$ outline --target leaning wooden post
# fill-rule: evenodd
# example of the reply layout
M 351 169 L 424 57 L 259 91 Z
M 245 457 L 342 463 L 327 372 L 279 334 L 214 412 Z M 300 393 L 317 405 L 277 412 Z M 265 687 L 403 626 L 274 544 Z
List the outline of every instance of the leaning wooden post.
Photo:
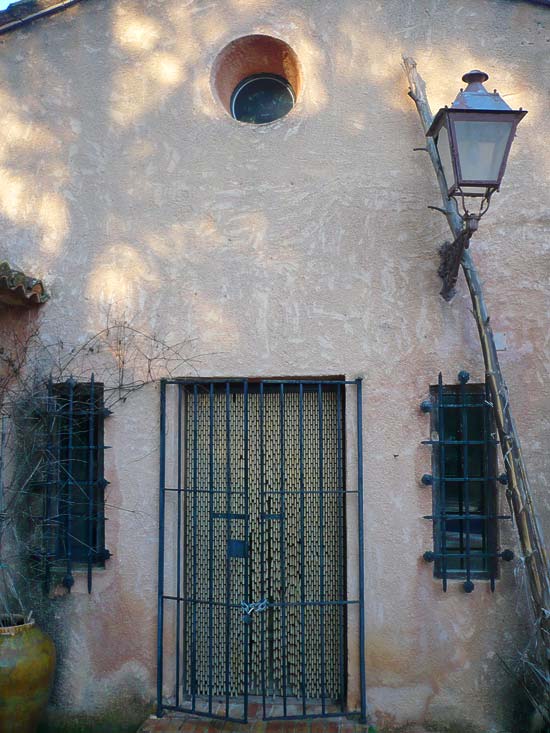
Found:
M 480 280 L 469 251 L 464 249 L 461 264 L 470 294 L 484 360 L 485 370 L 493 404 L 495 419 L 508 480 L 507 495 L 513 512 L 529 585 L 531 603 L 537 626 L 538 655 L 547 669 L 550 661 L 550 572 L 543 537 L 532 500 L 530 487 L 519 438 L 511 410 L 507 387 L 500 367 L 489 316 L 484 299 Z M 432 161 L 441 192 L 443 204 L 441 211 L 446 215 L 454 240 L 463 233 L 463 221 L 456 209 L 455 203 L 448 197 L 445 179 L 435 144 L 432 138 L 426 138 L 426 149 Z M 425 132 L 431 126 L 432 116 L 423 80 L 418 73 L 415 60 L 404 56 L 403 62 L 409 83 L 409 95 L 415 103 Z

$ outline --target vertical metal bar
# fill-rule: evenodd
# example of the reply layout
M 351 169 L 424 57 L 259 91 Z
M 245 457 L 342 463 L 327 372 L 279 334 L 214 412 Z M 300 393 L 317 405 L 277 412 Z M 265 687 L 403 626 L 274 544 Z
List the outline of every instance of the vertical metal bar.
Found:
M 306 661 L 305 638 L 306 629 L 305 616 L 305 531 L 304 458 L 303 410 L 303 384 L 300 382 L 299 389 L 299 475 L 300 497 L 300 599 L 301 603 L 300 610 L 301 634 L 301 662 L 302 694 L 302 712 L 305 717 L 307 708 L 306 701 Z
M 213 663 L 213 630 L 214 626 L 213 622 L 214 608 L 213 586 L 214 554 L 214 525 L 213 521 L 214 505 L 214 384 L 210 382 L 209 391 L 209 572 L 209 650 L 208 703 L 208 713 L 212 714 Z
M 251 601 L 249 589 L 249 566 L 251 550 L 249 539 L 249 457 L 248 441 L 249 439 L 248 430 L 248 383 L 245 379 L 243 387 L 244 396 L 244 499 L 244 535 L 248 548 L 244 561 L 244 591 L 243 595 L 247 603 Z M 245 623 L 244 626 L 244 701 L 243 720 L 247 720 L 248 702 L 249 654 L 248 655 L 249 633 L 249 624 Z
M 5 455 L 5 451 L 7 432 L 7 416 L 2 414 L 1 419 L 0 448 L 0 564 L 3 557 L 3 534 L 5 523 L 4 513 L 6 509 L 6 502 L 4 490 L 3 475 Z M 48 553 L 48 544 L 44 539 L 43 543 L 46 549 L 45 553 L 46 563 L 46 572 L 49 572 Z M 46 509 L 44 516 L 48 521 L 49 515 Z M 49 478 L 47 474 L 47 484 L 46 495 L 48 491 Z M 48 475 L 50 470 L 50 462 L 48 457 Z M 48 395 L 47 409 L 49 412 L 49 397 Z M 49 590 L 49 581 L 46 585 L 46 590 Z M 49 428 L 49 414 L 48 416 L 48 430 Z M 46 507 L 48 506 L 46 501 Z
M 439 461 L 438 472 L 439 492 L 438 500 L 439 506 L 435 513 L 440 515 L 441 531 L 440 535 L 441 553 L 441 570 L 443 591 L 446 592 L 447 588 L 447 555 L 446 546 L 447 524 L 446 516 L 447 512 L 446 499 L 446 485 L 445 440 L 446 436 L 445 429 L 445 413 L 443 387 L 442 373 L 440 372 L 438 376 L 438 426 L 439 448 Z
M 486 515 L 494 515 L 498 514 L 494 492 L 494 480 L 488 478 L 494 475 L 494 467 L 490 458 L 490 449 L 489 438 L 491 423 L 489 411 L 490 395 L 489 386 L 486 381 L 484 389 L 483 412 L 483 502 L 480 510 Z M 483 553 L 491 553 L 496 551 L 496 544 L 493 540 L 497 519 L 485 519 L 483 523 L 482 548 Z M 484 560 L 488 566 L 491 591 L 495 591 L 496 561 L 495 557 L 488 557 Z
M 180 647 L 181 623 L 180 615 L 181 595 L 181 560 L 182 548 L 181 544 L 182 516 L 182 417 L 183 385 L 178 384 L 177 419 L 177 532 L 176 555 L 176 570 L 177 574 L 176 587 L 176 608 L 177 612 L 176 621 L 176 668 L 175 683 L 176 687 L 175 702 L 176 706 L 179 706 L 180 696 Z
M 4 463 L 5 449 L 7 430 L 7 415 L 2 415 L 0 419 L 1 420 L 0 439 L 0 518 L 5 510 L 3 483 L 3 475 Z M 49 413 L 49 398 L 46 405 L 47 409 Z M 0 533 L 1 531 L 1 522 L 0 524 Z
M 265 559 L 265 516 L 266 512 L 265 501 L 264 428 L 264 383 L 260 381 L 259 392 L 259 419 L 260 441 L 260 567 L 260 575 L 261 597 L 262 599 L 266 598 L 265 579 L 266 566 Z M 265 619 L 266 613 L 261 613 L 261 636 L 260 640 L 261 672 L 262 712 L 262 716 L 265 720 L 266 714 L 266 672 L 265 635 Z M 267 600 L 271 601 L 271 597 Z
M 284 419 L 285 415 L 284 402 L 285 398 L 284 387 L 284 383 L 281 382 L 279 396 L 280 468 L 280 500 L 279 545 L 281 589 L 280 588 L 281 616 L 281 648 L 282 656 L 283 712 L 285 717 L 287 714 L 287 691 L 286 624 L 286 580 L 285 557 L 285 445 Z
M 325 628 L 324 605 L 325 601 L 324 578 L 324 477 L 323 424 L 323 393 L 322 384 L 319 382 L 317 395 L 318 407 L 318 429 L 319 451 L 319 532 L 320 552 L 319 575 L 320 601 L 319 614 L 320 612 L 320 633 L 321 681 L 321 702 L 322 714 L 325 715 L 326 711 L 326 677 L 325 640 Z
M 97 484 L 94 478 L 94 468 L 95 428 L 94 417 L 96 412 L 95 403 L 95 389 L 94 375 L 92 372 L 90 382 L 90 390 L 88 408 L 88 498 L 87 537 L 88 542 L 87 573 L 87 587 L 89 595 L 92 589 L 93 528 L 94 504 L 94 496 Z
M 70 592 L 73 583 L 72 568 L 72 511 L 73 489 L 73 428 L 74 406 L 74 383 L 72 378 L 68 379 L 69 391 L 68 418 L 68 446 L 67 463 L 66 520 L 66 550 L 67 572 L 64 580 L 64 584 Z
M 193 586 L 192 595 L 193 610 L 192 621 L 191 680 L 192 694 L 192 711 L 195 711 L 196 705 L 197 681 L 197 608 L 197 524 L 198 520 L 197 513 L 198 481 L 198 386 L 195 382 L 193 386 L 193 568 L 192 572 L 193 576 L 192 581 Z
M 337 519 L 338 523 L 339 581 L 339 599 L 340 603 L 339 610 L 339 659 L 341 707 L 341 711 L 345 712 L 345 614 L 345 589 L 344 585 L 345 569 L 344 503 L 343 456 L 342 425 L 342 389 L 340 384 L 337 384 L 337 408 L 336 412 L 337 426 L 337 500 L 338 514 Z
M 469 585 L 471 581 L 471 536 L 470 531 L 471 527 L 470 516 L 469 489 L 469 460 L 468 427 L 468 410 L 466 406 L 466 397 L 465 382 L 460 380 L 460 400 L 461 406 L 460 410 L 461 416 L 462 447 L 463 483 L 463 489 L 464 507 L 466 519 L 463 520 L 465 529 L 465 551 L 466 581 Z
M 162 704 L 163 672 L 163 634 L 164 568 L 164 532 L 165 510 L 165 447 L 166 425 L 166 383 L 162 379 L 160 387 L 160 445 L 159 468 L 159 545 L 158 568 L 158 605 L 157 628 L 157 717 L 161 717 L 163 713 Z
M 357 378 L 356 383 L 357 413 L 357 448 L 358 476 L 357 480 L 358 498 L 359 570 L 359 617 L 360 691 L 361 708 L 360 715 L 360 722 L 365 725 L 367 718 L 366 677 L 366 658 L 365 601 L 364 597 L 365 589 L 365 580 L 364 523 L 363 473 L 362 416 L 362 378 Z
M 55 419 L 55 413 L 52 378 L 50 377 L 48 382 L 47 403 L 46 407 L 47 417 L 47 460 L 45 501 L 44 512 L 44 535 L 43 540 L 45 552 L 45 569 L 44 584 L 45 592 L 48 593 L 50 588 L 51 575 L 50 553 L 53 549 L 55 556 L 55 548 L 53 547 L 51 526 L 52 524 L 51 490 L 53 481 L 52 472 L 54 431 L 56 422 Z M 2 418 L 2 429 L 4 437 L 4 421 L 6 417 Z M 0 491 L 3 489 L 0 484 Z M 53 538 L 56 542 L 58 538 Z
M 227 381 L 225 395 L 225 421 L 226 443 L 226 544 L 225 553 L 226 557 L 225 598 L 226 607 L 225 630 L 225 711 L 226 717 L 229 717 L 230 677 L 230 660 L 231 606 L 231 573 L 229 549 L 231 537 L 231 526 L 230 522 L 231 504 L 231 470 L 230 407 L 230 383 Z
M 190 390 L 183 385 L 183 407 L 184 411 L 183 426 L 183 438 L 184 444 L 183 448 L 184 458 L 183 464 L 182 497 L 183 543 L 184 551 L 183 555 L 182 582 L 184 598 L 182 613 L 183 641 L 184 646 L 182 664 L 182 688 L 187 693 L 191 693 L 191 688 L 189 676 L 190 668 L 189 648 L 190 634 L 189 615 L 190 598 L 191 594 L 189 584 L 189 530 L 191 515 L 189 509 L 189 490 L 191 483 L 189 479 L 190 472 L 189 467 L 189 432 L 189 404 Z

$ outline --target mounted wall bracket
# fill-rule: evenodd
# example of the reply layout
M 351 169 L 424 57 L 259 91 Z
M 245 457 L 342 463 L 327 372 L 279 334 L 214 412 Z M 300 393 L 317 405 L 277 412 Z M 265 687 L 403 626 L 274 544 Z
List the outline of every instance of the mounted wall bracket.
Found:
M 450 301 L 455 294 L 455 287 L 457 280 L 464 250 L 468 248 L 470 240 L 474 232 L 477 230 L 480 216 L 476 214 L 468 214 L 464 217 L 465 227 L 452 243 L 445 241 L 439 251 L 441 263 L 437 272 L 444 282 L 440 294 L 446 301 Z

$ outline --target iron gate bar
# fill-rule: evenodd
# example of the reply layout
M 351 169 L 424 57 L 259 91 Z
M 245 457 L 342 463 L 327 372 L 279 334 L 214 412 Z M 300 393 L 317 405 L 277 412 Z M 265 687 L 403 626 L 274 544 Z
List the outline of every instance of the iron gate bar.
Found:
M 210 383 L 209 392 L 209 475 L 208 479 L 209 483 L 209 511 L 211 517 L 214 509 L 214 385 Z M 209 659 L 212 660 L 214 604 L 213 595 L 213 565 L 214 543 L 214 533 L 213 522 L 209 522 L 209 600 L 210 604 L 209 609 Z M 213 666 L 211 662 L 209 666 L 208 689 L 208 711 L 211 716 L 212 713 L 213 668 Z
M 323 379 L 262 379 L 250 378 L 246 379 L 242 378 L 175 378 L 160 380 L 167 385 L 176 385 L 180 384 L 201 386 L 206 389 L 211 384 L 216 385 L 223 385 L 230 384 L 243 385 L 245 381 L 249 384 L 258 385 L 316 385 L 320 384 L 325 386 L 346 385 L 353 385 L 357 386 L 359 380 Z
M 248 467 L 248 384 L 245 380 L 244 385 L 244 493 L 244 512 L 245 516 L 244 525 L 244 537 L 248 547 L 250 538 L 249 535 L 249 500 Z M 244 718 L 247 719 L 248 713 L 248 674 L 249 670 L 248 657 L 248 640 L 249 624 L 245 622 L 244 627 L 244 704 L 243 706 Z M 249 592 L 249 568 L 250 548 L 248 548 L 244 561 L 244 595 L 246 600 L 250 601 Z
M 178 550 L 176 562 L 177 581 L 176 624 L 176 668 L 175 672 L 176 686 L 176 706 L 179 705 L 180 658 L 180 612 L 181 580 L 181 554 Z M 177 461 L 177 546 L 180 547 L 181 539 L 181 525 L 182 513 L 181 502 L 182 498 L 181 487 L 182 468 L 181 461 L 181 451 L 178 450 Z M 178 445 L 181 445 L 182 429 L 182 422 L 181 418 L 182 408 L 182 394 L 183 390 L 182 385 L 178 385 L 178 404 L 177 427 L 177 435 Z M 185 670 L 186 664 L 183 668 Z
M 360 698 L 361 702 L 360 723 L 366 724 L 367 707 L 366 688 L 366 674 L 365 621 L 364 584 L 364 566 L 365 562 L 364 551 L 364 512 L 363 489 L 363 455 L 362 432 L 362 378 L 357 378 L 356 383 L 357 435 L 358 497 L 359 567 L 360 600 L 359 605 L 360 641 Z
M 358 600 L 334 601 L 312 601 L 304 600 L 305 605 L 310 607 L 325 606 L 339 606 L 357 605 L 361 602 Z M 283 604 L 282 602 L 268 602 L 265 608 L 278 608 L 284 605 L 288 607 L 297 606 L 301 606 L 301 601 L 288 601 Z M 196 599 L 192 597 L 179 597 L 182 602 L 202 604 L 209 604 L 209 600 Z M 163 596 L 165 600 L 177 601 L 179 596 L 167 594 Z M 213 601 L 214 606 L 226 607 L 227 603 L 224 601 Z M 242 609 L 241 603 L 230 603 L 229 607 L 233 609 Z
M 260 627 L 261 683 L 263 718 L 268 719 L 266 706 L 267 684 L 266 613 L 254 622 L 250 617 L 238 634 L 244 641 L 244 667 L 232 687 L 232 614 L 241 604 L 232 602 L 231 567 L 229 543 L 232 539 L 232 520 L 244 521 L 243 549 L 250 543 L 249 472 L 249 381 L 241 379 L 198 380 L 173 379 L 162 381 L 160 425 L 161 451 L 159 466 L 160 489 L 159 506 L 159 605 L 157 659 L 159 670 L 157 682 L 157 711 L 161 716 L 163 710 L 182 710 L 180 695 L 182 675 L 186 675 L 186 656 L 181 667 L 182 620 L 180 604 L 190 605 L 192 612 L 191 645 L 191 711 L 195 715 L 239 722 L 246 722 L 249 696 L 250 650 L 252 622 Z M 327 679 L 325 634 L 326 608 L 338 608 L 340 665 L 339 709 L 345 712 L 345 606 L 359 605 L 361 721 L 366 718 L 364 587 L 364 523 L 362 449 L 361 380 L 273 380 L 253 381 L 259 386 L 260 534 L 260 561 L 263 569 L 266 562 L 266 521 L 278 520 L 279 568 L 279 601 L 265 588 L 265 573 L 260 572 L 261 599 L 269 599 L 266 608 L 280 611 L 279 623 L 282 662 L 282 684 L 281 693 L 283 716 L 268 716 L 273 719 L 294 719 L 319 717 L 318 709 L 308 714 L 307 689 L 307 651 L 305 646 L 306 608 L 319 608 L 321 675 L 314 684 L 320 684 L 322 716 L 333 717 L 340 714 L 327 709 Z M 197 675 L 197 610 L 208 603 L 208 658 L 213 659 L 215 607 L 225 607 L 225 715 L 215 714 L 213 704 L 214 691 L 213 664 L 208 666 L 208 710 L 197 706 L 199 687 Z M 192 489 L 182 480 L 182 453 L 178 450 L 177 487 L 166 487 L 166 436 L 167 430 L 166 385 L 178 385 L 177 443 L 182 446 L 182 397 L 192 385 L 193 400 Z M 358 494 L 359 599 L 343 601 L 346 564 L 344 522 L 346 505 L 344 494 Z M 355 385 L 357 402 L 357 489 L 344 490 L 342 385 Z M 288 609 L 299 606 L 301 634 L 301 680 L 302 715 L 288 715 L 289 675 L 286 646 Z M 300 601 L 287 597 L 286 518 L 286 495 L 298 495 L 301 542 L 300 553 Z M 317 496 L 319 516 L 318 574 L 319 600 L 307 599 L 305 583 L 305 495 Z M 177 645 L 175 705 L 162 704 L 164 600 L 176 601 L 176 641 Z M 338 521 L 336 528 L 339 556 L 338 601 L 325 598 L 325 495 L 334 495 Z M 164 595 L 166 491 L 177 491 L 178 527 L 177 587 L 175 595 Z M 279 451 L 279 487 L 272 490 L 266 484 L 265 444 L 265 394 L 268 387 L 270 394 L 278 393 Z M 304 452 L 304 391 L 317 395 L 318 489 L 305 489 Z M 286 489 L 287 481 L 285 427 L 287 394 L 299 393 L 299 489 Z M 324 425 L 324 387 L 336 392 L 336 490 L 325 486 Z M 215 384 L 225 388 L 225 488 L 214 489 Z M 199 494 L 208 494 L 209 517 L 208 530 L 208 601 L 199 596 L 197 586 L 199 554 L 198 533 L 198 498 Z M 192 518 L 193 564 L 192 593 L 182 592 L 181 532 L 186 530 L 183 520 L 183 501 L 189 491 L 193 492 Z M 209 431 L 208 489 L 202 488 L 198 478 L 199 427 L 199 390 L 208 394 Z M 226 522 L 225 599 L 214 598 L 214 518 Z M 242 468 L 232 459 L 233 435 L 239 434 L 239 419 L 242 423 L 244 474 L 243 489 L 239 490 L 238 483 Z M 248 603 L 251 578 L 250 549 L 244 551 L 238 577 L 244 581 L 243 596 Z M 230 703 L 242 683 L 243 718 L 234 717 Z M 230 398 L 243 394 L 242 410 L 233 417 Z M 279 496 L 279 513 L 266 508 L 266 496 Z M 225 495 L 225 512 L 214 512 L 214 496 Z M 245 511 L 232 507 L 232 497 L 243 497 Z M 185 441 L 189 431 L 186 417 Z M 184 555 L 184 575 L 187 563 Z
M 196 601 L 197 595 L 197 499 L 198 477 L 198 464 L 197 460 L 198 454 L 198 386 L 194 384 L 193 391 L 193 596 L 194 600 L 192 608 L 193 612 L 192 623 L 191 690 L 192 710 L 195 711 L 196 707 L 196 699 L 197 679 L 196 666 L 197 644 L 197 605 Z
M 265 516 L 265 468 L 264 463 L 265 459 L 264 452 L 264 384 L 260 382 L 259 395 L 259 416 L 260 438 L 260 508 L 261 516 Z M 266 685 L 265 672 L 266 668 L 265 657 L 265 614 L 262 614 L 260 623 L 261 627 L 260 629 L 261 637 L 260 641 L 261 671 L 262 715 L 265 720 L 266 716 Z M 260 560 L 262 569 L 265 568 L 265 525 L 264 521 L 260 521 Z M 260 577 L 261 597 L 266 598 L 264 573 L 260 572 Z
M 319 462 L 319 511 L 320 553 L 319 574 L 320 596 L 321 604 L 319 614 L 320 618 L 321 676 L 321 707 L 323 716 L 326 712 L 326 699 L 325 658 L 324 629 L 324 515 L 323 492 L 324 475 L 323 474 L 323 415 L 322 392 L 322 385 L 319 383 L 317 394 L 318 398 Z
M 343 494 L 344 480 L 342 466 L 343 445 L 341 425 L 342 415 L 342 387 L 339 383 L 337 386 L 337 405 L 336 418 L 337 440 L 337 486 L 339 487 L 337 499 L 338 505 L 338 515 L 341 519 L 338 523 L 338 542 L 341 549 L 339 580 L 339 598 L 343 599 L 345 590 L 344 583 L 346 560 L 344 531 L 345 523 L 345 506 Z M 339 620 L 340 668 L 341 713 L 345 711 L 345 701 L 344 697 L 345 683 L 345 659 L 343 651 L 345 648 L 345 641 L 344 628 L 345 630 L 344 604 L 340 607 Z
M 226 716 L 229 716 L 230 662 L 230 638 L 231 628 L 230 605 L 230 556 L 227 548 L 226 550 L 226 582 L 225 591 L 226 595 L 225 636 L 225 680 Z M 231 466 L 230 443 L 230 384 L 226 382 L 225 399 L 226 454 L 226 511 L 229 516 L 231 508 Z M 226 521 L 226 544 L 228 549 L 231 539 L 231 524 L 229 518 Z
M 187 661 L 188 649 L 189 645 L 187 635 L 189 609 L 187 603 L 183 604 L 183 626 L 185 637 L 185 641 L 184 652 L 182 661 L 183 681 L 185 690 L 189 689 L 189 681 L 188 677 L 189 673 Z M 188 421 L 188 395 L 185 385 L 177 385 L 178 389 L 178 410 L 180 409 L 179 400 L 179 391 L 182 390 L 182 397 L 184 413 L 183 424 L 182 423 L 185 456 L 187 456 L 189 448 Z M 178 458 L 182 464 L 183 470 L 183 479 L 178 478 L 178 484 L 185 493 L 182 494 L 184 516 L 188 516 L 189 506 L 189 499 L 187 488 L 189 479 L 187 461 L 181 461 L 180 454 L 182 450 L 178 450 Z M 188 553 L 185 553 L 183 561 L 183 586 L 186 590 L 188 586 Z M 183 546 L 188 547 L 188 534 L 189 530 L 187 520 L 183 524 Z M 178 554 L 182 554 L 180 550 L 181 546 L 178 539 Z M 178 446 L 180 446 L 180 436 L 178 432 Z
M 304 539 L 305 507 L 304 484 L 304 467 L 303 462 L 304 458 L 303 431 L 303 385 L 299 384 L 299 470 L 300 492 L 300 533 L 301 541 L 300 557 L 301 569 L 301 600 L 300 617 L 301 629 L 301 656 L 302 692 L 302 710 L 304 717 L 307 711 L 306 696 L 306 677 L 305 654 L 305 543 Z
M 159 547 L 158 572 L 158 591 L 157 646 L 157 717 L 162 717 L 163 713 L 162 697 L 163 681 L 163 623 L 164 601 L 164 567 L 165 513 L 165 447 L 166 425 L 166 382 L 161 380 L 160 391 L 160 443 L 159 466 Z
M 286 636 L 286 607 L 285 603 L 286 591 L 285 556 L 284 548 L 285 514 L 285 498 L 284 494 L 285 474 L 284 428 L 284 383 L 280 383 L 279 416 L 280 448 L 280 510 L 282 517 L 279 526 L 279 539 L 280 545 L 279 549 L 281 584 L 281 598 L 282 602 L 281 615 L 281 636 L 282 658 L 283 698 L 283 711 L 285 718 L 287 714 L 287 671 L 286 646 L 285 642 Z

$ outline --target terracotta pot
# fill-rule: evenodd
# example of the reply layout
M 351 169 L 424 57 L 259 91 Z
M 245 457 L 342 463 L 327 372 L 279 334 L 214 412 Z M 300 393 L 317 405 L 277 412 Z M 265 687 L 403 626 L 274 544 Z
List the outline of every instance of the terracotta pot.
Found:
M 5 733 L 34 733 L 47 704 L 52 687 L 56 656 L 54 644 L 50 636 L 36 627 L 34 621 L 23 623 L 23 617 L 12 616 L 10 620 L 11 626 L 0 626 L 0 732 Z

